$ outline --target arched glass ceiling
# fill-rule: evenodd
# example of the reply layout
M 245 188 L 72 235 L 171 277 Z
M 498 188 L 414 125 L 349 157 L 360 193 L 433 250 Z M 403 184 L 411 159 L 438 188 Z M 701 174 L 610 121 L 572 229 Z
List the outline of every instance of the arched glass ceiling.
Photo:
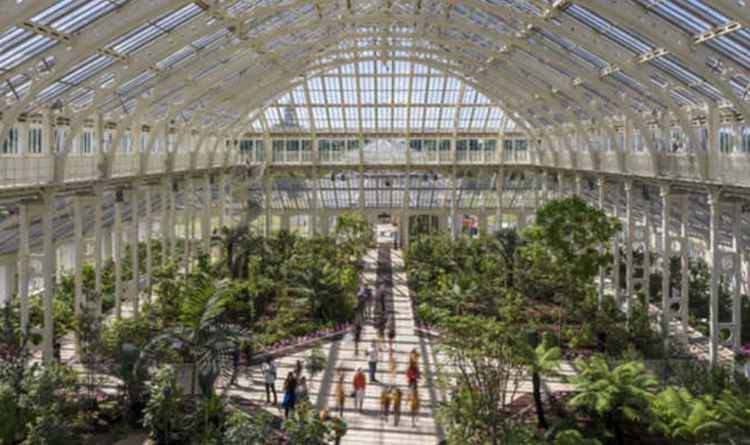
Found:
M 461 76 L 474 79 L 482 92 L 518 113 L 532 127 L 556 127 L 584 119 L 601 120 L 609 117 L 653 120 L 666 111 L 678 115 L 684 128 L 694 112 L 704 113 L 708 107 L 725 108 L 750 123 L 750 0 L 317 0 L 36 0 L 32 1 L 0 0 L 0 89 L 2 121 L 0 140 L 21 114 L 51 107 L 77 122 L 103 112 L 107 118 L 128 125 L 134 122 L 175 121 L 186 127 L 219 129 L 247 119 L 247 111 L 238 105 L 253 101 L 247 109 L 252 111 L 289 88 L 313 68 L 312 63 L 340 50 L 340 42 L 357 40 L 364 34 L 386 35 L 427 42 L 404 50 L 415 60 L 428 55 L 448 61 Z
M 322 132 L 335 131 L 348 132 L 371 131 L 423 133 L 453 131 L 474 131 L 495 133 L 515 130 L 515 124 L 488 98 L 466 83 L 437 69 L 413 61 L 375 58 L 376 51 L 368 50 L 358 53 L 361 58 L 368 59 L 344 65 L 307 79 L 270 105 L 259 119 L 260 124 L 253 127 L 276 131 L 313 130 Z

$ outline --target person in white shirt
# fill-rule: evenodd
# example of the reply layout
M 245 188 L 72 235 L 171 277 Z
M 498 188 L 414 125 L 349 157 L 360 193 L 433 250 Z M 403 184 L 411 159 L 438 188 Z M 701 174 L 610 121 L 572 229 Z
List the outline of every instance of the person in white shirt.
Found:
M 370 377 L 370 381 L 377 382 L 376 376 L 377 368 L 377 364 L 379 360 L 379 353 L 381 350 L 377 345 L 376 341 L 373 340 L 367 351 L 369 370 Z
M 273 392 L 273 404 L 276 405 L 277 403 L 277 396 L 275 388 L 275 381 L 277 377 L 277 368 L 271 357 L 268 357 L 262 366 L 262 373 L 264 378 L 265 390 L 266 388 L 267 403 L 270 403 L 270 393 Z

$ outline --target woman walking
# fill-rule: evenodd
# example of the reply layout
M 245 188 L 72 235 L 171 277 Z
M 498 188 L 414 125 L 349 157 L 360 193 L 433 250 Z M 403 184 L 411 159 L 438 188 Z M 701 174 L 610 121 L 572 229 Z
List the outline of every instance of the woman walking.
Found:
M 335 387 L 335 391 L 336 405 L 340 418 L 343 418 L 344 409 L 346 396 L 344 388 L 344 371 L 341 369 L 339 369 L 337 377 L 337 382 Z
M 359 343 L 361 339 L 362 325 L 359 320 L 357 320 L 354 325 L 353 329 L 354 341 L 355 352 L 355 356 L 358 356 L 359 348 Z
M 409 399 L 410 410 L 412 425 L 413 427 L 416 426 L 416 422 L 420 407 L 420 402 L 418 392 L 416 388 L 410 390 Z
M 305 402 L 309 401 L 309 392 L 306 377 L 302 376 L 299 380 L 297 385 L 296 390 L 295 404 L 301 402 L 305 401 Z
M 273 394 L 273 404 L 276 405 L 277 403 L 277 394 L 275 388 L 275 383 L 277 376 L 277 369 L 276 365 L 273 361 L 272 357 L 268 357 L 262 366 L 262 372 L 264 379 L 265 388 L 266 392 L 267 404 L 270 404 L 270 397 L 271 391 Z
M 283 389 L 284 391 L 284 398 L 282 404 L 284 411 L 286 420 L 289 416 L 289 412 L 294 410 L 296 399 L 297 380 L 293 372 L 289 372 L 285 381 Z
M 394 426 L 399 426 L 401 411 L 402 393 L 400 389 L 396 387 L 393 388 L 392 395 L 393 410 L 394 422 Z
M 387 328 L 387 334 L 389 345 L 389 349 L 393 351 L 393 346 L 395 337 L 396 335 L 396 331 L 395 320 L 393 314 L 391 314 L 388 319 Z
M 418 381 L 421 375 L 419 368 L 416 362 L 410 362 L 409 366 L 406 373 L 407 380 L 409 388 L 416 389 L 418 384 Z
M 359 410 L 361 414 L 363 410 L 363 405 L 366 388 L 366 378 L 361 367 L 356 370 L 353 380 L 353 385 L 355 396 L 355 408 Z

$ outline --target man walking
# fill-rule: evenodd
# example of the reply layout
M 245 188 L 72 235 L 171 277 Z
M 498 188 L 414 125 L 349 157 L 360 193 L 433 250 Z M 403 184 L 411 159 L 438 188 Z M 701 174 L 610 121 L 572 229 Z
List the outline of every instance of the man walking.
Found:
M 370 381 L 377 382 L 378 380 L 376 379 L 377 365 L 379 358 L 379 353 L 381 350 L 378 346 L 374 339 L 367 351 L 369 370 L 370 377 Z
M 276 405 L 277 403 L 277 394 L 275 388 L 275 381 L 277 377 L 277 368 L 271 357 L 268 357 L 262 366 L 262 370 L 264 381 L 267 399 L 267 403 L 271 404 L 270 403 L 270 394 L 273 393 L 273 404 Z

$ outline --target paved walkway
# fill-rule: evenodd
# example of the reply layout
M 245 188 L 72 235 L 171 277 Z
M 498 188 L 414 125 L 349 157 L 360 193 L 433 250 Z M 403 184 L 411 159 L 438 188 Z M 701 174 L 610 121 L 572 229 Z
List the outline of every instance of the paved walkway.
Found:
M 354 409 L 354 399 L 347 396 L 344 418 L 348 425 L 348 432 L 342 441 L 343 445 L 385 444 L 434 445 L 442 439 L 442 431 L 433 418 L 432 410 L 441 396 L 433 381 L 434 354 L 429 340 L 415 335 L 413 314 L 400 252 L 391 250 L 389 245 L 382 245 L 380 252 L 376 249 L 369 251 L 366 259 L 365 279 L 374 289 L 376 284 L 384 283 L 388 287 L 392 282 L 392 292 L 387 292 L 387 311 L 395 313 L 396 333 L 393 358 L 396 373 L 391 372 L 391 364 L 387 353 L 382 353 L 377 376 L 379 383 L 368 382 L 363 411 L 362 415 Z M 354 371 L 360 366 L 367 373 L 367 359 L 364 351 L 371 341 L 377 338 L 376 328 L 368 322 L 363 329 L 359 355 L 355 355 L 353 336 L 348 333 L 343 339 L 324 345 L 324 351 L 330 359 L 328 368 L 309 383 L 312 402 L 319 408 L 327 408 L 333 412 L 335 407 L 334 385 L 336 369 L 341 368 L 345 370 L 345 391 L 350 394 Z M 416 347 L 420 354 L 422 377 L 420 384 L 420 411 L 416 426 L 412 428 L 407 400 L 408 389 L 405 375 L 409 352 Z M 402 416 L 399 426 L 394 426 L 392 416 L 386 421 L 380 414 L 380 395 L 383 385 L 397 385 L 403 391 Z M 238 386 L 229 393 L 261 403 L 265 403 L 265 395 L 259 368 L 254 368 L 238 380 Z M 281 390 L 284 378 L 298 360 L 303 360 L 310 352 L 304 352 L 285 357 L 277 361 L 279 368 L 276 386 L 278 393 L 278 403 L 282 400 Z M 391 263 L 392 273 L 383 273 L 383 260 Z M 279 414 L 278 407 L 268 407 L 271 412 Z M 381 274 L 377 276 L 379 258 Z

